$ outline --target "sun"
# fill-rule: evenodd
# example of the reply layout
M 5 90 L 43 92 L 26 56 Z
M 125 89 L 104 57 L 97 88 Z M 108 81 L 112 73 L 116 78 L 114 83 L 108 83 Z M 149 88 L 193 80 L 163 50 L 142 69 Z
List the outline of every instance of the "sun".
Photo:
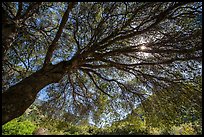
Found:
M 144 45 L 140 47 L 141 50 L 145 50 L 146 49 L 146 45 L 145 47 Z
M 145 57 L 149 57 L 150 54 L 145 52 L 145 51 L 147 48 L 147 47 L 143 45 L 139 47 L 141 51 L 140 54 L 141 52 L 141 56 Z

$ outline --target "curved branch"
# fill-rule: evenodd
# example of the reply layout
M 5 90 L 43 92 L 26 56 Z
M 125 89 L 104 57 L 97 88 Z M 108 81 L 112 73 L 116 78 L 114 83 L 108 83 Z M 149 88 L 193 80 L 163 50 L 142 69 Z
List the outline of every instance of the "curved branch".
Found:
M 97 89 L 98 89 L 103 93 L 107 95 L 112 98 L 113 98 L 111 95 L 106 92 L 101 88 L 100 88 L 96 82 L 91 74 L 87 71 L 85 71 L 85 72 L 90 78 L 94 84 Z
M 144 95 L 144 94 L 139 93 L 131 91 L 126 85 L 120 82 L 115 79 L 108 79 L 102 76 L 102 75 L 95 71 L 91 69 L 83 68 L 81 68 L 81 70 L 86 72 L 87 73 L 91 72 L 97 76 L 105 81 L 110 82 L 115 82 L 121 89 L 121 86 L 125 88 L 125 90 L 131 93 L 135 94 L 139 96 Z

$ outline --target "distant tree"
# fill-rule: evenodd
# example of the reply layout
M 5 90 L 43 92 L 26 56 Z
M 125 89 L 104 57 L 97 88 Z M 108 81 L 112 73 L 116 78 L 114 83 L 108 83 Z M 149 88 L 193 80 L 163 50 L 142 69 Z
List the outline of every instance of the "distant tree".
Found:
M 49 98 L 48 103 L 55 111 L 50 111 L 47 104 L 47 113 L 59 114 L 59 111 L 70 112 L 76 115 L 82 114 L 87 115 L 92 114 L 89 112 L 102 112 L 107 111 L 107 107 L 112 111 L 119 111 L 120 108 L 133 109 L 134 104 L 141 102 L 152 92 L 161 91 L 170 86 L 175 86 L 179 83 L 193 80 L 196 76 L 201 75 L 202 51 L 202 24 L 198 18 L 202 13 L 202 2 L 104 2 L 82 2 L 78 3 L 54 2 L 2 2 L 2 50 L 3 58 L 2 63 L 3 67 L 2 74 L 2 124 L 22 115 L 29 106 L 33 103 L 41 89 L 45 88 Z M 135 83 L 129 84 L 134 79 Z
M 178 126 L 182 124 L 200 122 L 197 124 L 201 125 L 202 117 L 202 86 L 201 81 L 202 81 L 201 77 L 196 77 L 194 83 L 190 82 L 182 83 L 178 84 L 175 86 L 169 86 L 169 88 L 162 89 L 160 89 L 164 91 L 159 91 L 158 89 L 149 97 L 139 105 L 138 106 L 135 110 L 133 110 L 129 117 L 127 119 L 130 121 L 132 121 L 134 117 L 139 117 L 145 121 L 146 125 L 146 126 L 157 127 L 166 128 L 170 128 L 173 126 Z

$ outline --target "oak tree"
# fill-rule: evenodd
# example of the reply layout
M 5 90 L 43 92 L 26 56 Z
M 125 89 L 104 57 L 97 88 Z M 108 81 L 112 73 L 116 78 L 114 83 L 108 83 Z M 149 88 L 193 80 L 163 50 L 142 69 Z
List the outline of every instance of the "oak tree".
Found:
M 90 114 L 91 111 L 97 111 L 101 113 L 109 109 L 120 110 L 120 108 L 133 109 L 135 104 L 142 102 L 154 92 L 161 91 L 170 86 L 175 86 L 186 81 L 193 81 L 196 77 L 201 75 L 202 51 L 202 20 L 202 2 L 77 2 L 14 2 L 2 2 L 2 64 L 3 68 L 2 73 L 2 125 L 26 112 L 25 111 L 35 100 L 39 92 L 45 87 L 49 98 L 48 102 L 55 110 L 50 113 L 57 113 L 59 108 L 76 114 Z M 165 94 L 171 94 L 166 91 Z

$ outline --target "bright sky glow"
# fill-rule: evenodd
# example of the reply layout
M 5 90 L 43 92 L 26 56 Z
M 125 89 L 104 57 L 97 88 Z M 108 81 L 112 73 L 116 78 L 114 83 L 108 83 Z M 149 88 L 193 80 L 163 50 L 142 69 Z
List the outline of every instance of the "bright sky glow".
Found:
M 144 45 L 140 47 L 141 50 L 145 50 L 146 48 Z
M 147 57 L 151 54 L 147 53 L 143 53 L 141 54 L 145 57 Z

